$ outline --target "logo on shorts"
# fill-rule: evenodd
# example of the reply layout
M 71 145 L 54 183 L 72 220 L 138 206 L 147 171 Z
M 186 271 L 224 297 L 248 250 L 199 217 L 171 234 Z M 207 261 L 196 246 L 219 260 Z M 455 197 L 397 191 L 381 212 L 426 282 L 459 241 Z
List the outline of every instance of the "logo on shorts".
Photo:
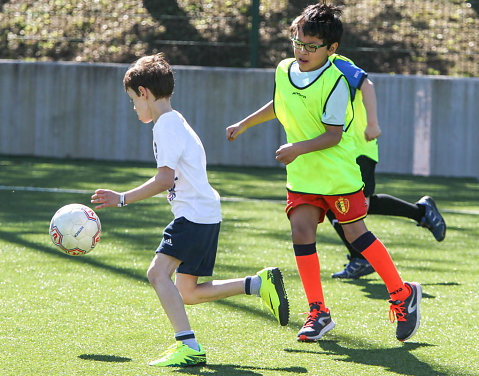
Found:
M 350 207 L 349 200 L 342 197 L 338 197 L 340 198 L 335 202 L 335 206 L 338 211 L 343 215 L 348 213 Z

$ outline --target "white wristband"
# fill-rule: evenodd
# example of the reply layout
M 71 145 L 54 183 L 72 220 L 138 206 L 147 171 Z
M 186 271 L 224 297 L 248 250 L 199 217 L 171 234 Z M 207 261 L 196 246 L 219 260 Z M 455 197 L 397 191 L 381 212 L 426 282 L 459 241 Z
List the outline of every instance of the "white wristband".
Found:
M 120 201 L 117 205 L 118 207 L 122 207 L 128 205 L 125 202 L 125 195 L 126 194 L 122 193 L 120 195 Z

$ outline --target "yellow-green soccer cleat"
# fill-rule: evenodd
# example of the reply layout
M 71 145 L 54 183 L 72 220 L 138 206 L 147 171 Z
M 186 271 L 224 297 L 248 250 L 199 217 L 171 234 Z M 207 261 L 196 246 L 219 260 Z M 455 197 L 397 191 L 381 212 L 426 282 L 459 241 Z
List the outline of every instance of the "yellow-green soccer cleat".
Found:
M 206 365 L 206 355 L 201 345 L 199 345 L 199 352 L 191 348 L 179 341 L 177 343 L 173 345 L 164 352 L 161 355 L 160 359 L 153 361 L 149 363 L 150 366 L 165 367 L 184 367 L 202 365 Z
M 281 325 L 284 326 L 288 324 L 289 318 L 289 304 L 281 272 L 278 267 L 270 267 L 262 270 L 257 273 L 261 280 L 260 295 L 261 299 L 271 311 Z

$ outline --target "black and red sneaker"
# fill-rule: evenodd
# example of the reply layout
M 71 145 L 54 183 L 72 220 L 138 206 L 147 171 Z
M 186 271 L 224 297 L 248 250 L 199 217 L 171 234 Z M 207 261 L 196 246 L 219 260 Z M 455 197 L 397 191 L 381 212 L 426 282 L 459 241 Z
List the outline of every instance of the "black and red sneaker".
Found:
M 307 319 L 305 323 L 297 335 L 297 340 L 303 342 L 310 342 L 319 340 L 323 335 L 334 328 L 335 324 L 331 317 L 330 313 L 328 308 L 322 308 L 322 303 L 310 303 L 310 311 Z
M 416 332 L 420 324 L 420 309 L 419 305 L 422 297 L 422 289 L 420 284 L 416 282 L 405 282 L 405 286 L 407 284 L 411 291 L 410 295 L 403 301 L 399 300 L 389 300 L 390 305 L 389 317 L 391 322 L 397 321 L 396 338 L 400 341 L 405 341 L 411 338 Z

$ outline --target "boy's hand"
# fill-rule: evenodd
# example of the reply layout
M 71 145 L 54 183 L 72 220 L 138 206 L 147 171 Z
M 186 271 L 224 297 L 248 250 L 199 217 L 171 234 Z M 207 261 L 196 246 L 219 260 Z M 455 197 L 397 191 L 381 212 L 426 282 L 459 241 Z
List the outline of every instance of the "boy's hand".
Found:
M 101 209 L 105 207 L 115 207 L 119 204 L 120 200 L 120 193 L 111 190 L 103 189 L 97 189 L 91 197 L 91 203 L 96 204 L 101 204 L 96 206 L 95 205 L 95 209 Z
M 294 161 L 300 154 L 295 145 L 291 143 L 289 143 L 279 147 L 279 148 L 276 152 L 276 160 L 286 165 Z
M 241 134 L 246 130 L 244 126 L 243 127 L 240 123 L 236 123 L 236 124 L 230 126 L 226 128 L 226 136 L 229 141 L 233 141 Z
M 369 122 L 365 130 L 365 137 L 366 141 L 370 141 L 375 139 L 379 137 L 381 134 L 382 133 L 380 128 L 378 124 L 369 124 Z

